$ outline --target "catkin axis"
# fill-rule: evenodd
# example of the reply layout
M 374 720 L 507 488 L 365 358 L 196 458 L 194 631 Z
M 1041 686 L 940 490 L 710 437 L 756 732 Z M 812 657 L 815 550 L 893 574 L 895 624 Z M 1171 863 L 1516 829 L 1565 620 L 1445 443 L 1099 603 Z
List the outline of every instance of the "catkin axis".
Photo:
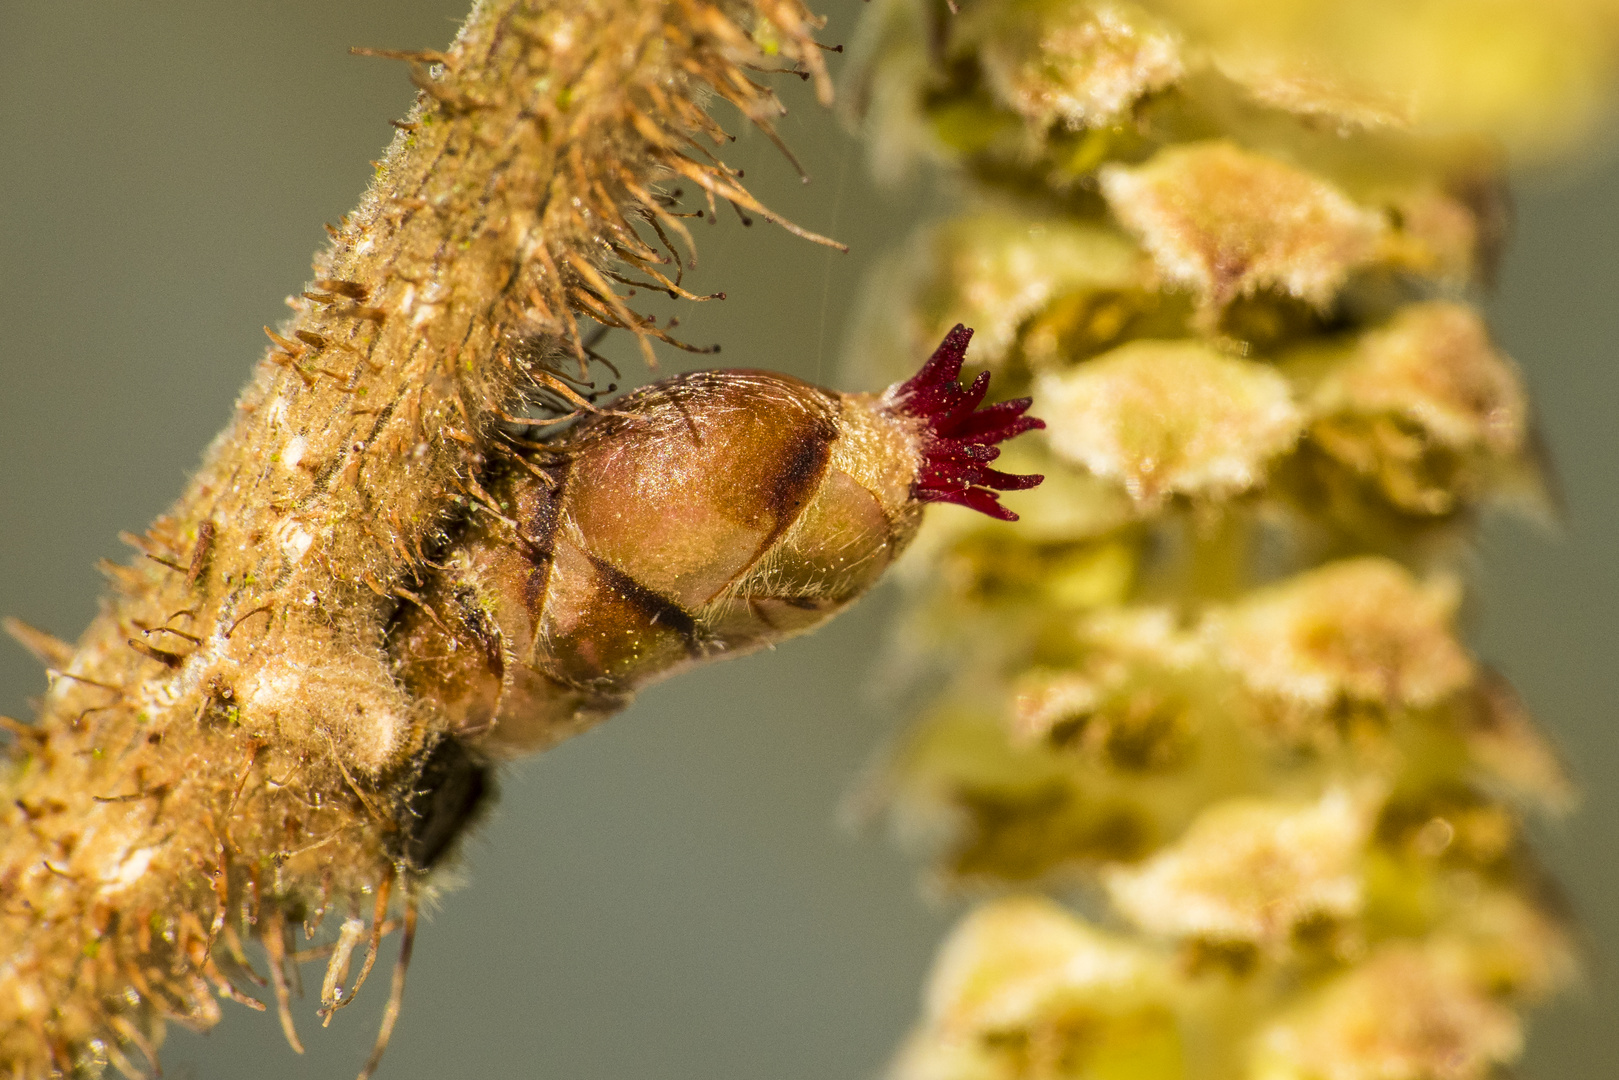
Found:
M 437 702 L 451 731 L 479 754 L 501 758 L 546 747 L 624 707 L 639 688 L 699 662 L 744 654 L 812 629 L 868 590 L 913 537 L 926 501 L 952 501 L 1009 520 L 993 491 L 1032 488 L 1042 477 L 1009 475 L 987 468 L 1001 441 L 1044 424 L 1026 414 L 1028 398 L 979 408 L 988 390 L 988 372 L 965 388 L 957 383 L 971 331 L 957 325 L 917 376 L 878 395 L 837 393 L 771 371 L 699 371 L 655 383 L 588 417 L 527 467 L 509 467 L 490 477 L 486 489 L 500 511 L 477 514 L 417 604 L 405 609 L 390 638 L 402 682 L 418 700 Z

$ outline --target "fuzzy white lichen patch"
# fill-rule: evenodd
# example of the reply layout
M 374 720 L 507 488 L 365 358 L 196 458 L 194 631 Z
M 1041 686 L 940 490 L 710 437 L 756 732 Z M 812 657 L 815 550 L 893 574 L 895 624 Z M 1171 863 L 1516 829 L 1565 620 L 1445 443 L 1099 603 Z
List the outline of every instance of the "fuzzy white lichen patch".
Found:
M 315 535 L 306 527 L 294 519 L 289 519 L 279 525 L 276 531 L 276 538 L 282 551 L 290 563 L 294 565 L 302 561 L 314 543 Z
M 152 847 L 141 847 L 114 861 L 109 873 L 104 873 L 100 876 L 104 883 L 102 890 L 103 895 L 113 894 L 132 886 L 146 873 L 156 853 L 156 849 Z
M 302 683 L 301 673 L 289 666 L 282 664 L 270 664 L 246 680 L 237 691 L 244 710 L 274 716 L 297 699 Z
M 293 437 L 286 442 L 279 454 L 279 462 L 282 467 L 290 471 L 296 468 L 303 459 L 308 449 L 308 442 L 303 436 L 299 435 Z
M 46 1003 L 35 982 L 31 979 L 18 977 L 19 964 L 13 962 L 9 962 L 0 969 L 0 987 L 8 988 L 17 1004 L 18 1012 L 25 1016 L 36 1016 L 44 1011 Z M 26 954 L 19 954 L 18 959 L 26 959 Z
M 413 312 L 409 303 L 402 306 L 402 312 L 411 314 L 410 327 L 414 330 L 419 330 L 439 314 L 440 310 L 449 297 L 450 290 L 439 282 L 430 282 L 423 290 L 419 299 L 419 304 Z M 414 286 L 407 291 L 407 295 L 410 299 L 415 300 Z

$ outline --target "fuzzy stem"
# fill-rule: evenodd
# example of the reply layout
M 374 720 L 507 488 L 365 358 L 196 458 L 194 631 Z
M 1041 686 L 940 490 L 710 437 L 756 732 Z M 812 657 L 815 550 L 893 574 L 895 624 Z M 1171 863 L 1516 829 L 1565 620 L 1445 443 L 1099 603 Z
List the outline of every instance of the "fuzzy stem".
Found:
M 759 210 L 730 170 L 696 146 L 714 127 L 699 103 L 717 93 L 758 123 L 781 109 L 742 69 L 766 64 L 755 31 L 827 87 L 808 14 L 796 1 L 616 0 L 586 7 L 554 0 L 480 2 L 448 52 L 402 55 L 421 94 L 358 208 L 340 223 L 289 323 L 268 333 L 272 346 L 183 496 L 133 544 L 140 553 L 131 566 L 105 566 L 115 590 L 74 648 L 18 626 L 15 633 L 57 670 L 35 726 L 18 727 L 0 811 L 0 1071 L 21 1075 L 95 1073 L 110 1055 L 160 1042 L 164 1015 L 207 1027 L 220 1017 L 214 991 L 241 998 L 226 975 L 246 966 L 236 934 L 274 935 L 270 956 L 279 967 L 294 926 L 374 908 L 380 932 L 391 882 L 416 873 L 403 859 L 406 808 L 425 755 L 443 734 L 430 704 L 407 698 L 383 648 L 386 629 L 450 519 L 465 510 L 500 418 L 524 409 L 585 356 L 575 312 L 661 338 L 612 291 L 602 271 L 618 261 L 639 272 L 685 259 L 665 239 L 685 232 L 659 182 L 676 177 Z

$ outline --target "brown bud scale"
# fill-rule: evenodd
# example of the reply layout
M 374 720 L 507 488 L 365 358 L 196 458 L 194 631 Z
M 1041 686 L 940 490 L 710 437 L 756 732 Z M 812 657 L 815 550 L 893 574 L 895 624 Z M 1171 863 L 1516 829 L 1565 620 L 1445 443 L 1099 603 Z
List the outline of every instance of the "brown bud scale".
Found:
M 769 371 L 704 371 L 656 383 L 583 420 L 527 468 L 506 468 L 486 482 L 501 515 L 480 515 L 452 551 L 446 568 L 397 622 L 391 643 L 403 680 L 419 700 L 439 701 L 451 731 L 487 755 L 502 756 L 544 748 L 622 708 L 639 688 L 701 661 L 745 654 L 818 626 L 867 591 L 915 535 L 923 501 L 955 501 L 1007 518 L 989 488 L 1016 489 L 1039 481 L 981 467 L 997 453 L 991 444 L 1037 425 L 1020 400 L 976 411 L 988 387 L 984 376 L 969 389 L 956 384 L 970 331 L 957 327 L 917 378 L 879 395 L 836 393 Z

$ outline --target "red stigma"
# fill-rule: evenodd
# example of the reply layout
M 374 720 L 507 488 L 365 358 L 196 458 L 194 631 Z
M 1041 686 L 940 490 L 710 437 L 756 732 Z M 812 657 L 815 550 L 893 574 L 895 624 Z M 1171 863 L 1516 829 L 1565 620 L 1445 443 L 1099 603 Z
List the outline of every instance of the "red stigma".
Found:
M 911 491 L 914 498 L 926 502 L 947 502 L 965 506 L 1000 520 L 1013 521 L 1018 516 L 999 502 L 996 491 L 1029 489 L 1041 483 L 1044 476 L 1003 473 L 987 467 L 1001 452 L 993 445 L 1045 425 L 1042 420 L 1024 415 L 1033 400 L 1026 397 L 979 408 L 987 393 L 991 373 L 982 371 L 966 388 L 957 383 L 973 331 L 958 323 L 914 377 L 889 388 L 884 397 L 887 409 L 894 414 L 922 421 L 922 463 Z

